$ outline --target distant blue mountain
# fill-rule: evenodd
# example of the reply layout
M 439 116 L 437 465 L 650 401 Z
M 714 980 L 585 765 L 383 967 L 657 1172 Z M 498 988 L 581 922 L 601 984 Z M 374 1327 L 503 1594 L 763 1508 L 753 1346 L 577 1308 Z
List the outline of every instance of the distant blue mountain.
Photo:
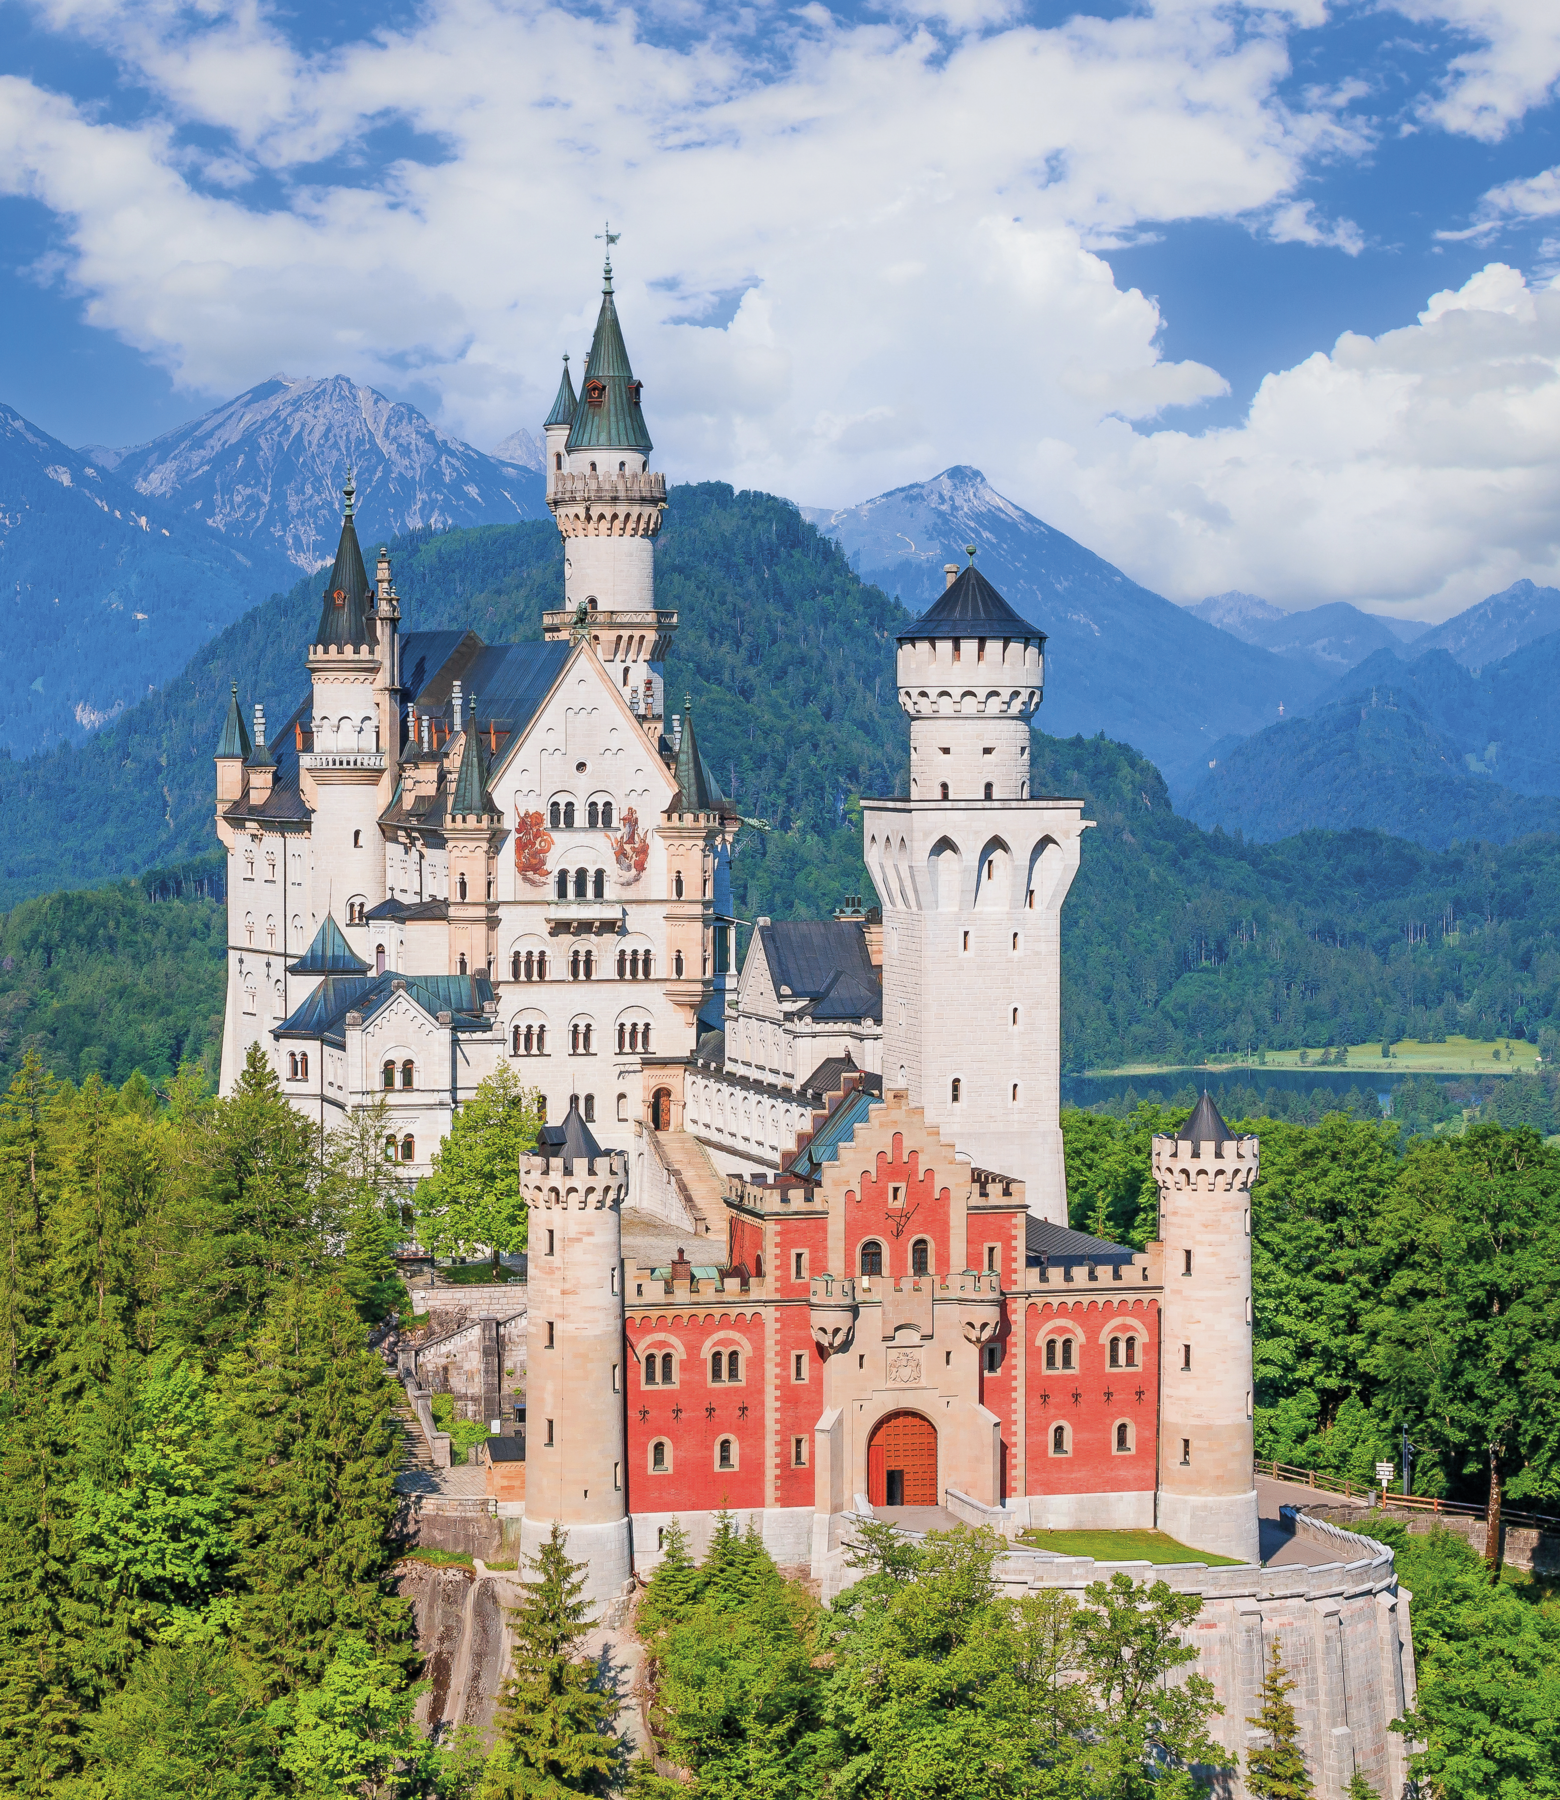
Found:
M 1346 602 L 1335 602 L 1288 613 L 1251 595 L 1232 593 L 1208 598 L 1187 610 L 1251 644 L 1310 662 L 1327 672 L 1342 673 L 1378 649 L 1394 647 L 1429 629 L 1423 622 L 1391 620 L 1367 613 Z
M 6 655 L 0 661 L 0 746 L 19 756 L 85 737 L 178 671 L 197 647 L 296 577 L 284 559 L 268 545 L 230 544 L 199 521 L 183 519 L 0 403 L 0 604 L 6 612 Z
M 1509 657 L 1513 652 L 1560 629 L 1560 589 L 1536 586 L 1531 580 L 1521 580 L 1414 639 L 1411 653 L 1417 656 L 1436 650 L 1446 650 L 1458 663 L 1470 668 L 1481 668 Z
M 213 528 L 228 542 L 280 551 L 299 569 L 312 570 L 333 557 L 340 528 L 342 486 L 350 468 L 356 483 L 359 537 L 368 546 L 419 528 L 441 529 L 547 517 L 539 448 L 529 433 L 517 432 L 501 446 L 504 456 L 489 456 L 440 431 L 420 412 L 340 375 L 318 380 L 277 376 L 174 431 L 135 448 L 90 453 L 141 493 Z
M 1254 732 L 1310 701 L 1328 680 L 1320 669 L 1242 641 L 1134 582 L 1109 563 L 997 493 L 977 469 L 958 465 L 927 482 L 903 487 L 843 511 L 804 509 L 806 518 L 839 541 L 859 573 L 920 612 L 944 587 L 944 564 L 965 562 L 964 545 L 976 545 L 978 565 L 1021 614 L 1047 632 L 1047 695 L 1037 724 L 1053 736 L 1105 734 L 1130 743 L 1158 765 L 1174 793 L 1188 792 L 1226 740 Z

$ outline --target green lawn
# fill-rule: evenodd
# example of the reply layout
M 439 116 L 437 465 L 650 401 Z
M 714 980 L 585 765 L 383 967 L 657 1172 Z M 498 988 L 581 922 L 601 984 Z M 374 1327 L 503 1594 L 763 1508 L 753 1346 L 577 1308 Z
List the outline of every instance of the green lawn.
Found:
M 1209 1566 L 1239 1566 L 1237 1560 L 1190 1548 L 1156 1530 L 1049 1530 L 1031 1529 L 1020 1534 L 1018 1543 L 1062 1555 L 1088 1557 L 1101 1561 L 1148 1561 L 1156 1564 L 1199 1563 Z
M 490 1262 L 444 1265 L 437 1270 L 441 1282 L 465 1285 L 490 1285 L 523 1280 L 520 1271 L 501 1264 L 496 1271 Z

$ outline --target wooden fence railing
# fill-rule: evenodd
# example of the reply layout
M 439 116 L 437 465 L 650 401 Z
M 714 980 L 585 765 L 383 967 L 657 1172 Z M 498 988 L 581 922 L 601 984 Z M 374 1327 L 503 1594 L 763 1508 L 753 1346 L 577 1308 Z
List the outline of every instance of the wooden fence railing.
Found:
M 1255 1473 L 1273 1479 L 1298 1483 L 1322 1490 L 1372 1501 L 1380 1491 L 1377 1486 L 1365 1485 L 1323 1471 L 1301 1468 L 1270 1460 L 1256 1459 L 1254 1465 Z
M 1255 1459 L 1255 1473 L 1272 1479 L 1302 1484 L 1319 1490 L 1362 1499 L 1387 1509 L 1483 1519 L 1487 1517 L 1487 1505 L 1455 1502 L 1433 1497 L 1395 1493 L 1375 1485 L 1366 1485 L 1323 1471 L 1301 1468 L 1271 1460 Z M 1560 1531 L 1560 1517 L 1534 1514 L 1507 1506 L 1502 1508 L 1503 1525 Z

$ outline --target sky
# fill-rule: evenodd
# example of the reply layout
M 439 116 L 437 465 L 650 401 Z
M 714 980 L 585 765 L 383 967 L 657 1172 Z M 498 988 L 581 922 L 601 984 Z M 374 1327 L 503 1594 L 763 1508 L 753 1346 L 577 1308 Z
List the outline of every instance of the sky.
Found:
M 1560 585 L 1560 4 L 1555 0 L 1397 0 L 1392 4 L 1104 4 L 1081 10 L 1020 0 L 875 0 L 831 7 L 657 0 L 637 8 L 494 0 L 315 0 L 307 6 L 168 0 L 0 0 L 0 399 L 72 445 L 140 443 L 273 375 L 347 375 L 418 406 L 442 428 L 485 449 L 546 414 L 564 350 L 580 362 L 599 300 L 601 232 L 612 223 L 618 303 L 662 469 L 836 508 L 968 462 L 1017 502 L 1175 600 L 1240 589 L 1295 609 L 1342 599 L 1401 618 L 1441 619 L 1522 577 Z

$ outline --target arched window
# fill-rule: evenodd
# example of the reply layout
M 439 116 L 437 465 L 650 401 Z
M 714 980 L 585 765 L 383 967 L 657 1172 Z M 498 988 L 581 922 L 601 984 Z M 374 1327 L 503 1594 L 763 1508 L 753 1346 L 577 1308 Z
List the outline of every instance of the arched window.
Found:
M 620 948 L 617 958 L 617 976 L 619 980 L 627 979 L 628 963 L 628 953 Z
M 376 975 L 382 975 L 386 968 L 386 955 L 385 946 L 381 943 L 376 946 L 375 958 L 376 968 Z
M 861 1274 L 868 1277 L 877 1277 L 882 1275 L 882 1245 L 874 1240 L 867 1240 L 861 1247 L 860 1258 Z
M 415 1150 L 414 1139 L 408 1135 L 402 1138 L 401 1147 L 401 1159 L 403 1163 L 409 1163 L 415 1159 Z
M 386 1061 L 383 1066 L 382 1073 L 382 1079 L 383 1087 L 387 1090 L 393 1089 L 395 1082 L 395 1066 L 393 1061 Z
M 589 828 L 598 828 L 600 823 L 599 804 L 593 801 L 588 804 L 587 815 L 587 823 Z
M 640 952 L 636 949 L 629 954 L 628 961 L 628 974 L 630 980 L 639 980 L 639 974 Z
M 988 801 L 994 799 L 994 785 L 991 781 L 984 784 L 984 799 Z
M 1116 1425 L 1115 1448 L 1117 1452 L 1127 1452 L 1130 1448 L 1130 1436 L 1128 1423 L 1124 1421 Z
M 661 1358 L 661 1376 L 663 1385 L 671 1385 L 674 1379 L 674 1366 L 672 1352 L 665 1352 Z
M 547 955 L 545 951 L 538 951 L 536 955 L 536 980 L 545 980 L 547 975 Z
M 727 1359 L 727 1381 L 734 1382 L 740 1380 L 740 1351 L 733 1349 L 728 1352 Z
M 466 875 L 463 872 L 458 878 L 457 886 L 458 892 L 458 900 L 465 901 L 468 896 L 468 887 Z
M 640 975 L 642 979 L 650 979 L 652 971 L 652 953 L 648 950 L 641 952 Z
M 684 972 L 684 959 L 681 950 L 677 950 L 673 956 L 674 976 L 681 978 Z
M 556 800 L 551 803 L 549 810 L 549 824 L 554 830 L 562 827 L 562 811 L 560 803 Z
M 523 1033 L 521 1025 L 517 1024 L 512 1028 L 512 1055 L 522 1055 Z
M 674 897 L 681 900 L 684 896 L 684 880 L 680 871 L 674 875 Z
M 588 898 L 588 872 L 582 868 L 575 871 L 574 880 L 574 898 L 579 899 Z
M 1060 1351 L 1061 1369 L 1070 1371 L 1074 1366 L 1074 1343 L 1072 1337 L 1064 1337 L 1060 1342 Z
M 605 899 L 605 871 L 598 869 L 594 874 L 592 883 L 593 897 L 598 900 Z
M 511 980 L 518 982 L 522 977 L 522 957 L 518 951 L 512 954 L 511 969 Z
M 1067 1438 L 1067 1429 L 1065 1425 L 1059 1424 L 1054 1427 L 1052 1435 L 1052 1454 L 1059 1456 L 1068 1455 Z
M 1045 1366 L 1048 1371 L 1054 1371 L 1057 1367 L 1057 1341 L 1054 1337 L 1047 1339 L 1045 1349 Z
M 1130 1368 L 1137 1366 L 1137 1346 L 1138 1342 L 1135 1336 L 1129 1336 L 1125 1343 L 1125 1365 Z
M 950 797 L 949 784 L 946 782 L 940 783 L 940 798 L 947 801 Z
M 307 1079 L 309 1071 L 309 1060 L 307 1052 L 302 1052 L 299 1057 L 300 1075 L 300 1079 Z
M 956 1104 L 960 1103 L 961 1097 L 961 1078 L 953 1078 L 951 1083 L 950 1096 L 951 1103 Z
M 652 1446 L 651 1459 L 652 1472 L 666 1472 L 669 1466 L 668 1444 L 663 1440 L 656 1440 Z
M 713 1383 L 724 1382 L 724 1360 L 723 1353 L 718 1350 L 711 1355 L 711 1369 L 710 1378 Z
M 396 1161 L 398 1148 L 396 1139 L 393 1135 L 386 1137 L 384 1145 L 384 1153 L 386 1160 Z
M 298 1075 L 298 1059 L 296 1053 L 290 1053 L 289 1058 L 289 1079 L 296 1079 Z
M 557 872 L 556 881 L 556 897 L 560 900 L 567 900 L 569 896 L 569 876 L 567 870 L 561 869 Z
M 723 1437 L 719 1442 L 717 1460 L 717 1466 L 723 1470 L 733 1469 L 735 1465 L 735 1448 L 733 1439 Z
M 642 1385 L 658 1385 L 658 1366 L 656 1357 L 653 1353 L 644 1358 Z
M 620 1054 L 627 1050 L 627 1027 L 623 1022 L 619 1022 L 617 1029 L 617 1048 Z
M 592 979 L 594 972 L 594 958 L 592 950 L 588 949 L 583 954 L 583 978 L 588 981 Z
M 414 1063 L 409 1059 L 402 1062 L 401 1067 L 401 1086 L 403 1090 L 410 1090 L 414 1088 Z
M 601 824 L 604 829 L 611 829 L 613 822 L 613 810 L 611 801 L 607 801 L 602 804 L 601 813 Z
M 469 972 L 466 955 L 463 952 L 458 958 L 458 963 L 457 972 L 461 975 L 465 975 Z
M 915 1241 L 912 1246 L 911 1265 L 913 1275 L 923 1276 L 929 1273 L 930 1247 L 928 1241 L 923 1238 Z
M 583 1101 L 583 1117 L 586 1123 L 594 1123 L 596 1115 L 594 1094 L 585 1094 Z
M 1121 1339 L 1113 1336 L 1109 1342 L 1109 1354 L 1108 1361 L 1111 1368 L 1120 1367 Z
M 581 952 L 576 949 L 571 952 L 570 959 L 570 980 L 580 980 L 581 966 Z

